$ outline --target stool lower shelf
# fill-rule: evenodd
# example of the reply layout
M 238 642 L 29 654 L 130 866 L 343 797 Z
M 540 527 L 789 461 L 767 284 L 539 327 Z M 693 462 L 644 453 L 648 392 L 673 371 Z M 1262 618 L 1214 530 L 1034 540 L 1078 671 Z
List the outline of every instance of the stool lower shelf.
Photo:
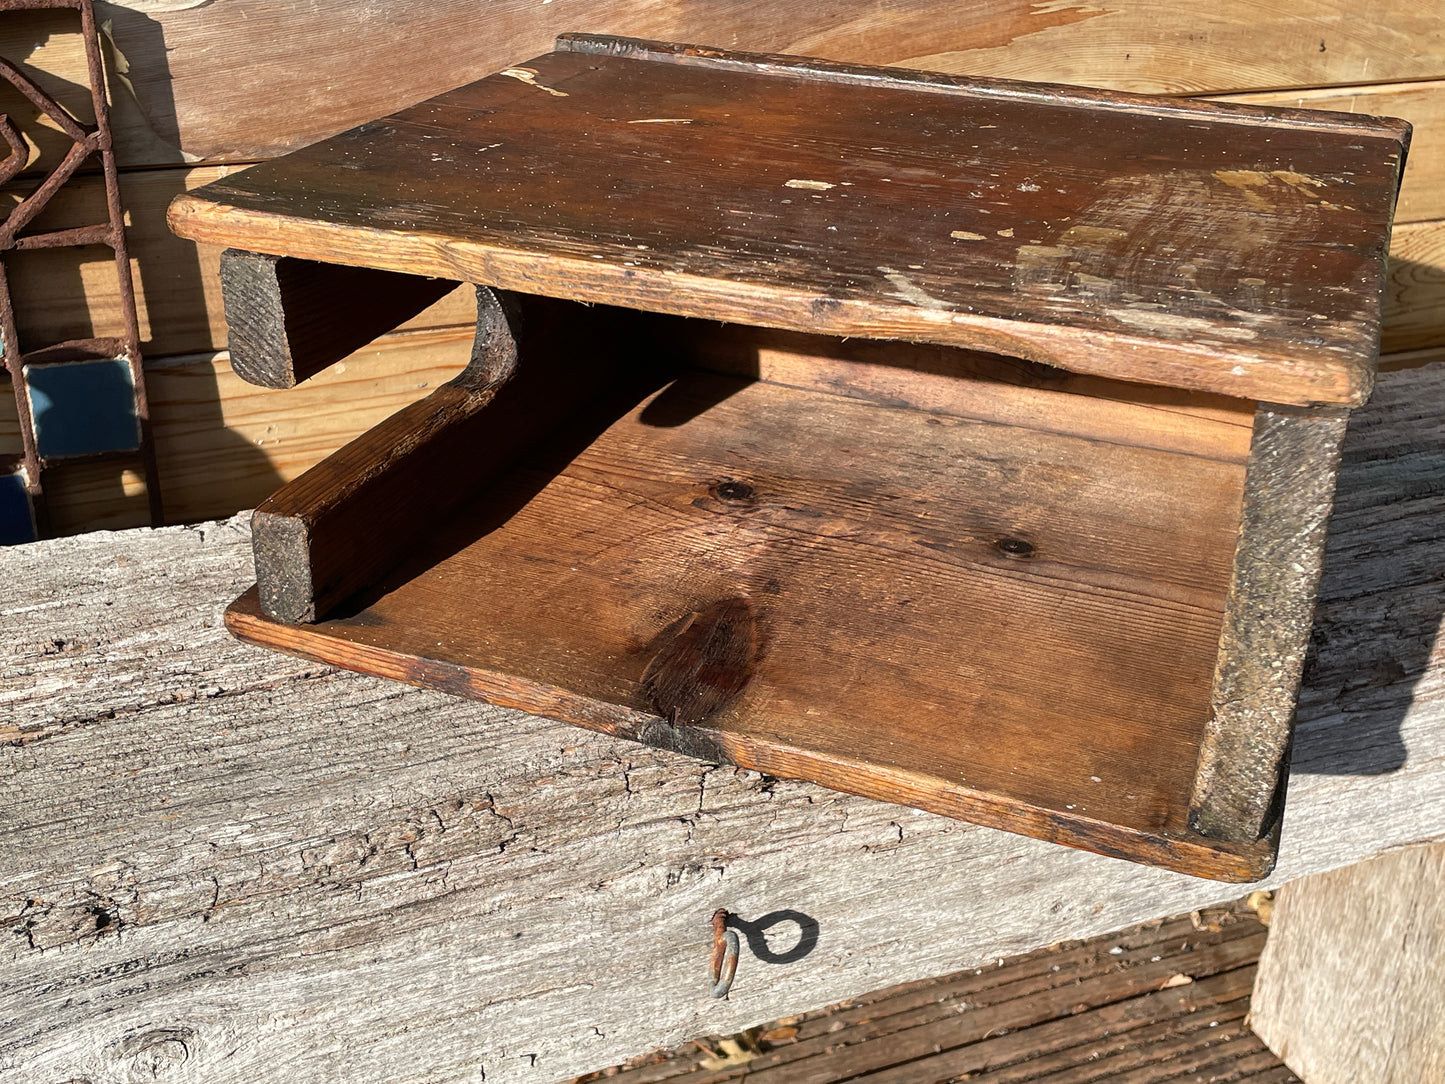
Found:
M 821 340 L 794 335 L 787 350 L 750 348 L 755 376 L 690 368 L 670 382 L 608 396 L 470 502 L 381 584 L 316 624 L 280 624 L 263 616 L 254 589 L 231 606 L 226 622 L 243 641 L 516 708 L 703 757 L 1224 881 L 1257 879 L 1272 863 L 1279 828 L 1255 843 L 1223 843 L 1194 833 L 1187 822 L 1238 533 L 1253 404 L 1095 380 L 1108 393 L 1091 397 L 967 374 L 874 364 L 843 343 L 809 353 Z M 967 352 L 935 350 L 948 366 Z

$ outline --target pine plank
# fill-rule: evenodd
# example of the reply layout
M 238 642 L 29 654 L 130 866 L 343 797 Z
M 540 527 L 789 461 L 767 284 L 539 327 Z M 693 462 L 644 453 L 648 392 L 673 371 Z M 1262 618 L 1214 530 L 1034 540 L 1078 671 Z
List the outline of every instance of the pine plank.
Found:
M 180 1 L 134 9 L 114 4 L 105 10 L 115 51 L 112 123 L 124 165 L 264 159 L 323 138 L 544 51 L 557 33 L 581 29 L 764 51 L 801 53 L 856 63 L 883 64 L 1153 93 L 1194 94 L 1445 78 L 1445 37 L 1434 11 L 1411 0 L 1392 0 L 1363 7 L 1340 0 L 1294 0 L 1275 9 L 1233 0 L 1186 12 L 1162 0 L 1110 0 L 1085 7 L 993 0 L 964 8 L 934 0 L 838 4 L 799 0 L 782 9 L 770 4 L 688 5 L 676 0 L 584 0 L 558 8 L 525 0 L 495 0 L 487 6 L 487 34 L 457 33 L 475 18 L 475 9 L 456 0 L 391 0 L 380 18 L 361 17 L 359 10 L 238 0 L 219 5 Z M 0 54 L 26 61 L 50 87 L 84 84 L 84 67 L 62 14 L 52 13 L 0 26 Z
M 1247 402 L 1204 393 L 1112 381 L 997 355 L 919 344 L 835 338 L 681 320 L 666 327 L 667 341 L 700 368 L 900 407 L 1244 464 L 1249 454 L 1255 407 Z M 1060 394 L 1069 394 L 1069 410 L 1059 410 Z
M 229 615 L 233 630 L 252 642 L 562 717 L 641 740 L 698 744 L 731 762 L 1034 833 L 1242 880 L 1262 873 L 1259 847 L 1196 843 L 1183 825 L 1207 708 L 1244 483 L 1242 464 L 919 412 L 741 378 L 687 372 L 658 395 L 606 404 L 569 430 L 600 436 L 524 458 L 382 585 L 336 616 L 302 627 L 265 620 L 249 594 Z M 744 599 L 762 630 L 750 683 L 715 709 L 678 718 L 647 684 L 646 669 L 677 621 L 719 599 Z M 1000 539 L 1026 538 L 1032 558 L 1009 556 Z
M 1384 327 L 1381 348 L 1384 353 L 1411 351 L 1445 344 L 1445 221 L 1405 223 L 1394 231 L 1389 263 L 1389 276 L 1385 296 Z
M 146 357 L 158 358 L 225 349 L 227 340 L 219 272 L 220 248 L 195 244 L 176 237 L 165 225 L 165 208 L 177 193 L 224 177 L 236 167 L 211 167 L 196 169 L 162 169 L 123 173 L 121 185 L 143 348 Z M 55 249 L 7 255 L 19 333 L 25 349 L 71 338 L 116 334 L 121 326 L 120 301 L 115 281 L 113 257 L 102 247 L 74 250 Z M 36 228 L 60 228 L 104 219 L 104 192 L 99 176 L 81 177 L 62 188 L 36 222 Z M 401 326 L 407 330 L 471 326 L 475 319 L 474 293 L 460 289 Z M 0 195 L 13 197 L 14 188 Z
M 1396 211 L 1396 224 L 1445 218 L 1445 81 L 1428 80 L 1420 82 L 1329 87 L 1301 90 L 1260 92 L 1223 96 L 1216 99 L 1254 105 L 1276 105 L 1289 108 L 1335 110 L 1357 114 L 1400 117 L 1413 125 L 1412 143 Z
M 225 637 L 219 610 L 253 576 L 243 528 L 214 525 L 66 539 L 0 553 L 1 761 L 10 785 L 0 789 L 0 1017 L 0 1065 L 23 1080 L 103 1079 L 148 1073 L 146 1057 L 186 1053 L 171 1075 L 186 1084 L 261 1084 L 329 1075 L 356 1084 L 474 1081 L 551 1082 L 694 1036 L 724 1033 L 956 969 L 995 968 L 997 958 L 1214 903 L 1234 890 L 799 784 L 714 767 L 551 722 L 244 648 Z M 1318 620 L 1318 659 L 1302 700 L 1280 865 L 1267 886 L 1341 866 L 1414 840 L 1445 838 L 1445 644 L 1440 644 L 1445 372 L 1439 365 L 1386 373 L 1349 434 Z M 707 997 L 708 918 L 719 905 L 749 920 L 789 907 L 819 922 L 816 949 L 791 964 L 772 966 L 746 954 L 729 1001 Z
M 398 333 L 384 338 L 290 390 L 263 389 L 244 382 L 232 372 L 225 355 L 204 356 L 150 365 L 147 370 L 160 476 L 168 515 L 177 523 L 224 515 L 259 503 L 284 482 L 293 479 L 348 442 L 459 373 L 471 355 L 471 329 L 462 334 L 451 331 Z
M 627 39 L 563 36 L 555 52 L 177 198 L 168 215 L 173 229 L 194 240 L 308 259 L 471 280 L 498 288 L 753 325 L 970 347 L 1117 378 L 1299 405 L 1362 402 L 1378 352 L 1378 289 L 1406 134 L 1404 124 L 1325 113 L 1282 115 L 1220 105 L 839 66 L 797 58 L 705 53 Z M 1119 161 L 1149 162 L 1149 169 L 1120 171 Z

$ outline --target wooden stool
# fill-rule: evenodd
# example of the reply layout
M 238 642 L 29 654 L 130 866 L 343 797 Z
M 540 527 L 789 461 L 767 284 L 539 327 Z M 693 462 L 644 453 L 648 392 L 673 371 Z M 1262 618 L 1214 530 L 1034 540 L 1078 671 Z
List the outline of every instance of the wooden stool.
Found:
M 1376 357 L 1385 252 L 1409 128 L 1396 120 L 1161 99 L 568 34 L 552 53 L 176 199 L 170 221 L 181 236 L 221 245 L 233 368 L 254 383 L 290 387 L 407 319 L 460 281 L 478 284 L 477 341 L 467 370 L 278 491 L 255 514 L 257 585 L 227 613 L 241 639 L 339 665 L 536 712 L 656 745 L 1210 878 L 1251 881 L 1269 871 L 1276 851 L 1291 728 L 1347 412 L 1368 397 Z

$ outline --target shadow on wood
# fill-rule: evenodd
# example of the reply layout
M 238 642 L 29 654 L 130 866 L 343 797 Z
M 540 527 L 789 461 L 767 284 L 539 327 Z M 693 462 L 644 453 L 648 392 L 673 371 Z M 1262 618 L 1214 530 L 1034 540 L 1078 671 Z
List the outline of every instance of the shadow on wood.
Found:
M 1414 700 L 1414 683 L 1425 671 L 1445 615 L 1445 407 L 1445 364 L 1435 363 L 1382 382 L 1369 404 L 1352 415 L 1343 447 L 1339 489 L 1316 610 L 1311 651 L 1301 692 L 1291 769 L 1298 774 L 1367 775 L 1392 772 L 1406 764 L 1407 752 L 1399 733 Z M 1332 725 L 1339 712 L 1349 713 L 1351 726 Z M 1353 615 L 1348 623 L 1335 620 L 1343 611 Z

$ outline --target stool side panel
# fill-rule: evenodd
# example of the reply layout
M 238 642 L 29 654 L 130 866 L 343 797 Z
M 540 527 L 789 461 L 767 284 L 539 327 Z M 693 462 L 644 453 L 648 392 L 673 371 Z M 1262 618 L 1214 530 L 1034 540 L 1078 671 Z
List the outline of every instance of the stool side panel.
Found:
M 1258 413 L 1246 477 L 1243 510 L 1211 698 L 1213 712 L 1204 736 L 1191 802 L 1191 826 L 1211 838 L 1244 841 L 1260 838 L 1278 810 L 1277 790 L 1282 787 L 1303 668 L 1308 648 L 1348 414 L 1341 410 L 1296 411 L 1262 403 Z

